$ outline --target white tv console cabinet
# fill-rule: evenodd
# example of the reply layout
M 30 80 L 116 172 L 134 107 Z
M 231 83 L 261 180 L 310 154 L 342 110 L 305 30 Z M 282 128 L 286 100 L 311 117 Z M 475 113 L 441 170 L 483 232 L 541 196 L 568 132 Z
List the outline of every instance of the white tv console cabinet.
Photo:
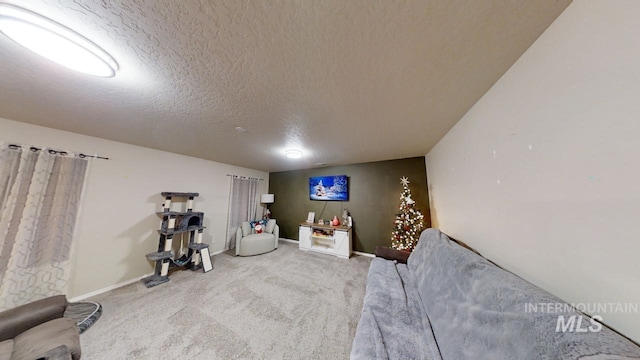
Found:
M 352 252 L 352 242 L 351 237 L 352 231 L 351 227 L 345 226 L 336 226 L 315 224 L 303 222 L 299 224 L 299 246 L 300 250 L 311 251 L 335 256 L 348 259 Z

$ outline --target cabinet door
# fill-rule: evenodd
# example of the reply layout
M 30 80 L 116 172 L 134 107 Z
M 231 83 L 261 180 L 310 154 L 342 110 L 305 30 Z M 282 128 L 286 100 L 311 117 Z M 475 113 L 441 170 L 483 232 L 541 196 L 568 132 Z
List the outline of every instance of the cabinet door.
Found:
M 311 246 L 311 228 L 307 226 L 299 226 L 299 248 L 303 250 L 309 250 Z
M 347 258 L 351 255 L 350 236 L 348 231 L 336 230 L 334 234 L 335 242 L 335 255 L 338 256 Z

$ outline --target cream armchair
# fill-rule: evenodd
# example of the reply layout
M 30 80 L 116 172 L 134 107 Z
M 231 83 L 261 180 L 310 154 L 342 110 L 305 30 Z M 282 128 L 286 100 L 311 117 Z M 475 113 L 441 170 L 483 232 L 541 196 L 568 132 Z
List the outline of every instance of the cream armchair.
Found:
M 262 254 L 277 249 L 279 237 L 279 229 L 275 219 L 271 219 L 267 223 L 262 233 L 253 233 L 249 222 L 242 222 L 236 233 L 236 256 L 248 256 Z

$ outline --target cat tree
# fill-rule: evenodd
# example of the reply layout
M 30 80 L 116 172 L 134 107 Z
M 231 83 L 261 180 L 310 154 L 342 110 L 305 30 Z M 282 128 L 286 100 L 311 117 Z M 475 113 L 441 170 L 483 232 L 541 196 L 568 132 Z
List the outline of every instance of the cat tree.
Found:
M 159 241 L 158 251 L 146 255 L 147 259 L 155 262 L 155 270 L 153 275 L 143 279 L 145 286 L 149 288 L 169 281 L 168 271 L 170 267 L 186 267 L 194 271 L 202 268 L 205 273 L 213 269 L 207 244 L 202 242 L 204 212 L 193 212 L 193 199 L 200 195 L 196 193 L 162 192 L 161 195 L 166 199 L 162 205 L 163 211 L 155 213 L 163 218 L 161 225 Z M 174 235 L 188 235 L 188 253 L 176 259 L 172 248 Z M 172 198 L 186 199 L 186 212 L 171 211 Z

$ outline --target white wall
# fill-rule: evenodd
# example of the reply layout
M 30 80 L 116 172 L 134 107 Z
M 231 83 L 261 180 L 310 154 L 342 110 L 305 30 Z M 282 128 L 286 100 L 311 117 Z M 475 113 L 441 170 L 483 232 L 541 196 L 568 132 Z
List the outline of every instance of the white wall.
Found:
M 195 199 L 194 210 L 205 212 L 204 242 L 211 244 L 211 253 L 223 250 L 225 244 L 227 213 L 230 179 L 226 174 L 233 174 L 263 178 L 259 193 L 266 193 L 268 189 L 268 173 L 126 144 L 8 120 L 0 118 L 0 141 L 12 142 L 92 153 L 97 152 L 111 160 L 93 160 L 89 168 L 74 250 L 74 260 L 68 297 L 71 298 L 125 282 L 153 271 L 153 266 L 145 259 L 145 254 L 157 251 L 158 235 L 156 231 L 162 221 L 154 212 L 160 211 L 163 199 L 160 194 L 164 191 L 187 192 L 199 192 L 201 196 Z
M 500 265 L 569 302 L 640 302 L 640 121 L 640 0 L 599 1 L 595 0 L 576 0 L 568 8 L 518 61 L 426 156 L 431 210 L 434 225 L 453 237 L 466 242 Z M 603 314 L 604 322 L 640 342 L 640 314 Z

